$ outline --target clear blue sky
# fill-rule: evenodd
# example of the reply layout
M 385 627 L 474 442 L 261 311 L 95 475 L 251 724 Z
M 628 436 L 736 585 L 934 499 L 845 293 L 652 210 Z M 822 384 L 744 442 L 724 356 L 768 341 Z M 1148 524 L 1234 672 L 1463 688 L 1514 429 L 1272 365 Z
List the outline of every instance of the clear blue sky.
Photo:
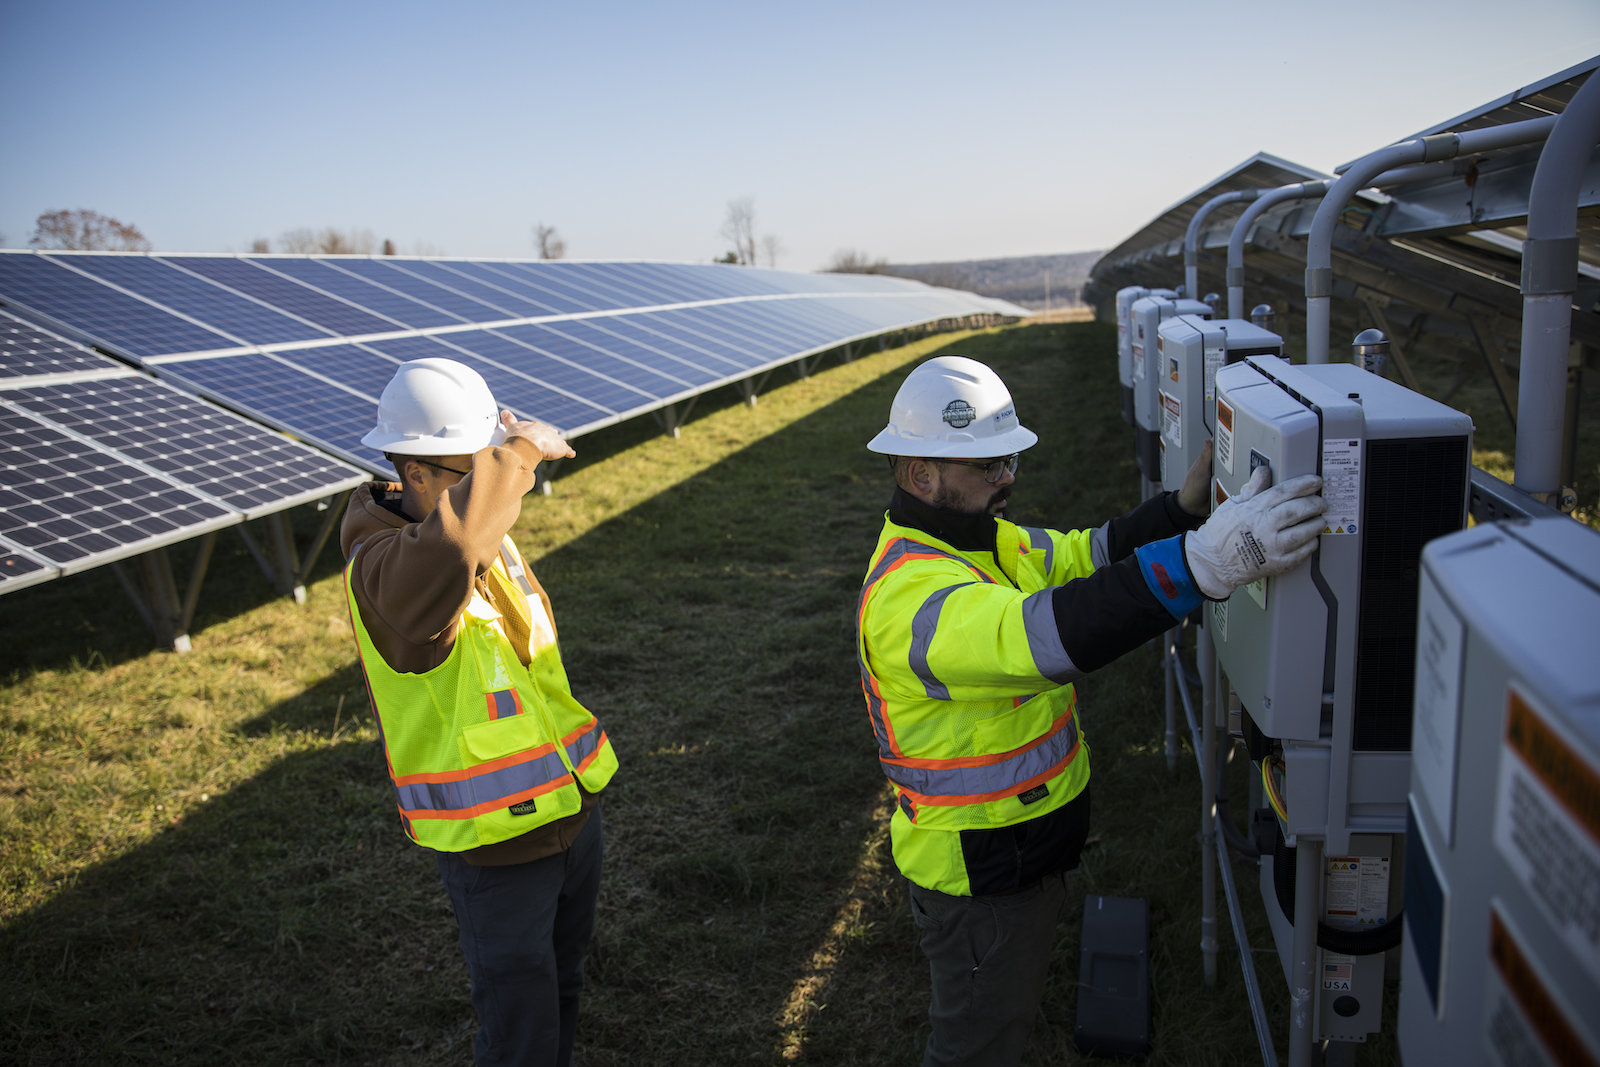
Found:
M 814 269 L 845 245 L 903 262 L 1065 252 L 1111 246 L 1167 205 L 1259 149 L 1325 169 L 1600 52 L 1600 4 L 1592 0 L 1395 0 L 1330 4 L 935 3 L 680 4 L 437 2 L 130 3 L 2 0 L 0 13 L 0 232 L 11 246 L 25 245 L 41 211 L 84 206 L 136 223 L 160 250 L 238 250 L 297 226 L 367 228 L 405 248 L 424 240 L 453 255 L 530 255 L 533 222 L 556 224 L 574 256 L 709 259 L 728 247 L 717 234 L 729 198 L 754 196 L 758 230 L 783 240 L 781 266 Z

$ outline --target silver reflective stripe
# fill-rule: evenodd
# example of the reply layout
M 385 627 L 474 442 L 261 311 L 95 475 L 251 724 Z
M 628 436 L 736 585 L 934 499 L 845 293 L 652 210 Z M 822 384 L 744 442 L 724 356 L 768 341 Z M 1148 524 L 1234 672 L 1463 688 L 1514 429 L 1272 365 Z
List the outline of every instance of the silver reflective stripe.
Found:
M 915 613 L 912 622 L 912 639 L 909 656 L 910 667 L 923 682 L 926 694 L 930 699 L 951 700 L 948 689 L 932 672 L 927 659 L 928 650 L 937 631 L 939 618 L 946 598 L 958 589 L 977 584 L 976 582 L 967 582 L 942 588 L 928 597 Z
M 1054 542 L 1048 530 L 1042 528 L 1024 527 L 1018 527 L 1028 534 L 1030 543 L 1030 554 L 1035 551 L 1044 550 L 1044 571 L 1048 577 L 1053 564 Z
M 1109 562 L 1109 551 L 1108 547 L 1109 533 L 1109 522 L 1094 530 L 1091 541 L 1091 562 L 1094 569 L 1098 570 Z
M 396 786 L 398 806 L 409 814 L 428 811 L 457 811 L 485 804 L 501 802 L 512 796 L 544 785 L 566 775 L 567 771 L 558 754 L 553 750 L 537 758 L 459 780 L 446 782 L 413 782 Z
M 905 767 L 884 761 L 881 765 L 890 781 L 920 796 L 949 798 L 979 796 L 1018 790 L 1022 784 L 1047 772 L 1071 756 L 1078 742 L 1077 720 L 1074 714 L 1061 729 L 1032 748 L 994 764 L 975 767 L 923 768 Z
M 532 597 L 537 595 L 527 578 L 526 573 L 520 562 L 519 554 L 512 550 L 511 546 L 503 540 L 500 552 L 503 564 L 507 573 L 516 583 L 525 596 Z
M 1031 595 L 1023 601 L 1021 609 L 1030 650 L 1039 673 L 1050 680 L 1063 684 L 1074 681 L 1084 675 L 1075 666 L 1063 647 L 1053 608 L 1053 598 L 1056 587 L 1052 587 Z

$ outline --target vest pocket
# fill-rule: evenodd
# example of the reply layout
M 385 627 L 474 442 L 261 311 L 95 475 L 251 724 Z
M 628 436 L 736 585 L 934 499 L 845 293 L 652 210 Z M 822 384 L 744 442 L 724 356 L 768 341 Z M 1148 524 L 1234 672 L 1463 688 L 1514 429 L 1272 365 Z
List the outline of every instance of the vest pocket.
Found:
M 581 809 L 581 798 L 556 745 L 544 735 L 544 725 L 533 715 L 517 715 L 464 726 L 458 740 L 464 767 L 478 770 L 474 775 L 476 822 L 481 843 L 505 840 L 559 818 L 574 814 Z
M 459 742 L 464 764 L 468 766 L 488 762 L 546 744 L 550 740 L 541 736 L 542 724 L 533 716 L 519 714 L 465 726 L 461 732 Z

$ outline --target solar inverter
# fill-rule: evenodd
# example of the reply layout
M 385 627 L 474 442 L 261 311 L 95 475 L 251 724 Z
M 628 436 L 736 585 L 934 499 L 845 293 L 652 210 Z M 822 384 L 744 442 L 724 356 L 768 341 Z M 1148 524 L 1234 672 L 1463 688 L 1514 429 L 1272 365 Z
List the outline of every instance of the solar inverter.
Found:
M 1253 356 L 1216 372 L 1213 500 L 1219 505 L 1240 490 L 1258 467 L 1267 466 L 1274 484 L 1305 473 L 1321 473 L 1328 508 L 1318 550 L 1304 566 L 1236 590 L 1228 600 L 1212 604 L 1208 622 L 1220 662 L 1240 700 L 1252 758 L 1281 795 L 1278 853 L 1262 862 L 1262 890 L 1286 972 L 1292 972 L 1294 880 L 1285 876 L 1303 843 L 1322 866 L 1318 925 L 1355 936 L 1332 939 L 1319 932 L 1315 966 L 1323 981 L 1313 991 L 1319 1037 L 1356 1042 L 1380 1028 L 1386 959 L 1375 946 L 1393 944 L 1387 924 L 1398 915 L 1408 788 L 1418 575 L 1423 544 L 1465 526 L 1473 426 L 1467 415 L 1349 364 L 1293 366 L 1278 357 Z M 1326 947 L 1334 943 L 1355 945 L 1350 952 Z
M 1399 1037 L 1406 1064 L 1600 1064 L 1600 534 L 1565 517 L 1483 524 L 1429 544 L 1424 553 L 1420 596 Z
M 1154 484 L 1160 482 L 1159 439 L 1160 423 L 1156 411 L 1156 380 L 1159 373 L 1156 349 L 1158 327 L 1163 320 L 1183 313 L 1209 317 L 1212 309 L 1200 301 L 1151 294 L 1136 301 L 1130 306 L 1130 355 L 1136 434 L 1136 454 L 1143 477 Z
M 1283 355 L 1283 338 L 1244 320 L 1209 320 L 1186 313 L 1161 322 L 1156 339 L 1160 368 L 1157 378 L 1157 415 L 1160 423 L 1159 454 L 1164 488 L 1172 492 L 1182 488 L 1186 473 L 1201 454 L 1205 442 L 1211 440 L 1215 375 L 1222 366 L 1241 361 L 1250 355 Z
M 1154 295 L 1175 299 L 1176 291 L 1164 289 L 1151 289 L 1141 286 L 1131 286 L 1118 290 L 1116 297 L 1118 371 L 1121 388 L 1121 408 L 1123 420 L 1130 425 L 1135 425 L 1133 390 L 1134 383 L 1131 344 L 1130 315 L 1132 304 L 1143 297 Z

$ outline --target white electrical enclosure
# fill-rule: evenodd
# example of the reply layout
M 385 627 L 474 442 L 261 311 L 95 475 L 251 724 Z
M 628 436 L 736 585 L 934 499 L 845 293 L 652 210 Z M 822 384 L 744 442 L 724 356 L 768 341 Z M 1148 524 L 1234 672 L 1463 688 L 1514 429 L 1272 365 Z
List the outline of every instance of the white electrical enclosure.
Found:
M 1600 1062 L 1600 661 L 1600 534 L 1567 518 L 1485 524 L 1433 542 L 1424 551 L 1419 617 L 1399 1038 L 1407 1064 L 1555 1064 Z
M 1157 415 L 1160 423 L 1159 450 L 1163 487 L 1170 491 L 1179 491 L 1190 468 L 1200 456 L 1205 443 L 1213 438 L 1214 381 L 1219 368 L 1254 355 L 1283 356 L 1283 338 L 1245 320 L 1210 320 L 1187 314 L 1163 320 L 1158 329 L 1158 348 L 1163 360 L 1157 380 Z
M 1160 425 L 1157 394 L 1161 365 L 1158 330 L 1162 322 L 1177 315 L 1189 314 L 1207 318 L 1212 310 L 1201 301 L 1163 296 L 1160 290 L 1134 301 L 1129 310 L 1131 372 L 1136 433 L 1136 454 L 1143 477 L 1151 482 L 1160 482 Z
M 1151 289 L 1141 286 L 1130 286 L 1119 290 L 1116 295 L 1117 349 L 1119 379 L 1121 387 L 1121 408 L 1123 420 L 1130 425 L 1134 425 L 1133 390 L 1134 384 L 1130 332 L 1130 313 L 1133 303 L 1151 293 Z

